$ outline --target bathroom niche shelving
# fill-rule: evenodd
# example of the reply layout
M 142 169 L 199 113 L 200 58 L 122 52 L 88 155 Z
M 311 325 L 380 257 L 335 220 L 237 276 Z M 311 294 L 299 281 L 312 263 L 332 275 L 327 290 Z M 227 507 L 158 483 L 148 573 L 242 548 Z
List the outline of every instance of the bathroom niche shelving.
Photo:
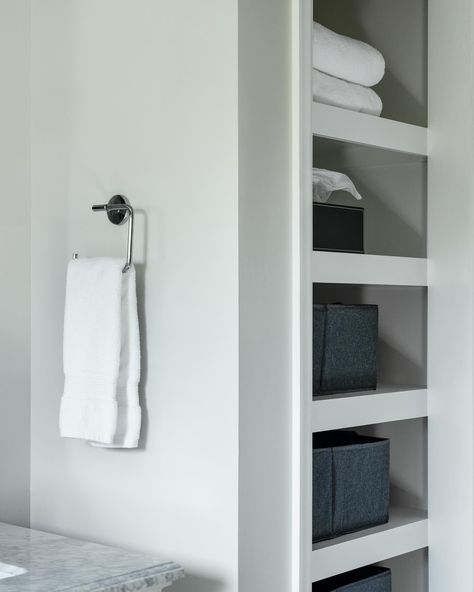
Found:
M 299 464 L 294 476 L 299 504 L 299 570 L 295 580 L 295 591 L 308 592 L 324 578 L 378 562 L 393 569 L 393 591 L 428 592 L 429 503 L 428 486 L 430 395 L 430 374 L 428 366 L 430 267 L 428 262 L 430 134 L 428 126 L 428 0 L 340 0 L 300 0 L 299 59 L 300 74 L 300 202 L 295 212 L 299 272 L 295 286 L 296 310 L 300 320 L 296 348 L 301 354 L 296 372 L 302 399 L 295 405 L 297 427 L 301 430 Z M 312 505 L 312 433 L 346 428 L 370 435 L 391 438 L 391 510 L 388 524 L 311 545 Z M 333 302 L 379 304 L 379 383 L 376 390 L 321 396 L 312 394 L 311 367 L 312 345 L 312 304 Z M 311 23 L 313 18 L 329 28 L 379 47 L 387 61 L 386 78 L 375 88 L 384 102 L 384 111 L 380 118 L 311 102 Z M 365 255 L 312 251 L 312 210 L 311 167 L 339 170 L 349 175 L 364 198 L 360 204 L 343 193 L 334 193 L 331 203 L 365 207 Z

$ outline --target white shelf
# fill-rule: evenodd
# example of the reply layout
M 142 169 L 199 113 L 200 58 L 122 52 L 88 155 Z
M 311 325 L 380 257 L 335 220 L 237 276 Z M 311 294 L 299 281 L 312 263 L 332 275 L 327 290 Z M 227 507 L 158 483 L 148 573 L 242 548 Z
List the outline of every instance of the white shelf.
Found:
M 400 508 L 391 508 L 390 519 L 387 524 L 313 545 L 311 564 L 312 582 L 316 581 L 407 553 L 426 547 L 428 543 L 428 520 L 424 511 Z
M 396 386 L 388 386 L 382 385 L 373 391 L 350 393 L 336 395 L 318 396 L 313 399 L 312 406 L 312 432 L 316 432 L 365 425 L 377 424 L 423 417 L 427 416 L 427 388 Z
M 399 122 L 317 103 L 313 103 L 312 110 L 312 129 L 313 135 L 336 140 L 370 146 L 423 156 L 427 156 L 427 129 L 422 127 Z
M 312 254 L 312 283 L 351 284 L 393 285 L 416 286 L 427 286 L 427 260 L 422 258 L 400 257 L 315 251 Z

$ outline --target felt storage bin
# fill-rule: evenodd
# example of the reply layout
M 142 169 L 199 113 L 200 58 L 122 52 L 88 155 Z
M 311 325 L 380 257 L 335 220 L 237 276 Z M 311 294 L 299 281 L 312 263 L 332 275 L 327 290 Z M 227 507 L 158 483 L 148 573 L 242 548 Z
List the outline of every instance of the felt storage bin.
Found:
M 348 391 L 376 389 L 377 383 L 378 305 L 313 304 L 313 394 L 331 394 Z
M 390 479 L 389 473 L 390 453 L 390 441 L 387 439 L 363 436 L 353 431 L 332 431 L 313 434 L 313 521 L 312 526 L 314 542 L 337 537 L 343 534 L 368 528 L 388 522 L 389 513 Z
M 317 582 L 312 585 L 312 592 L 391 592 L 392 586 L 391 573 L 390 569 L 377 566 L 369 566 L 334 576 Z
M 333 204 L 317 202 L 313 204 L 313 250 L 341 252 L 364 253 L 364 209 L 359 207 L 337 205 Z

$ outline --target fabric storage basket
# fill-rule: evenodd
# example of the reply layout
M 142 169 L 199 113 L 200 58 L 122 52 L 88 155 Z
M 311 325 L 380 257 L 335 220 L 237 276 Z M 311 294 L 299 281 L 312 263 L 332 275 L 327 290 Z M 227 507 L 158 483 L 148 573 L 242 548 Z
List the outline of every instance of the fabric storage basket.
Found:
M 391 576 L 391 570 L 386 568 L 375 566 L 368 566 L 329 578 L 313 584 L 311 592 L 391 592 L 392 587 Z
M 386 439 L 363 436 L 351 431 L 333 431 L 313 434 L 313 543 L 388 522 L 389 510 L 390 481 L 389 472 L 390 441 Z
M 376 389 L 377 382 L 378 305 L 314 304 L 313 309 L 313 393 L 318 394 L 330 394 L 347 391 Z

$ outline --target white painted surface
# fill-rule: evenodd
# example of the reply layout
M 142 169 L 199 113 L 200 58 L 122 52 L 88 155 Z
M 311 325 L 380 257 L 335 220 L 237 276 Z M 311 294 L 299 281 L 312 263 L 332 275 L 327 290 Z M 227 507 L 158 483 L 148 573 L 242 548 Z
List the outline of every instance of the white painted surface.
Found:
M 427 465 L 427 428 L 428 422 L 426 418 L 417 418 L 408 420 L 376 424 L 358 428 L 358 432 L 367 436 L 385 438 L 390 439 L 390 501 L 392 506 L 421 510 L 426 513 L 428 502 Z
M 238 196 L 237 8 L 235 0 L 200 3 L 115 0 L 41 0 L 33 3 L 32 24 L 32 435 L 32 525 L 39 528 L 169 557 L 186 567 L 187 577 L 172 589 L 197 592 L 236 592 L 238 588 Z M 129 452 L 94 449 L 82 443 L 58 438 L 58 408 L 62 387 L 61 346 L 65 269 L 73 249 L 82 256 L 123 255 L 127 231 L 107 223 L 104 216 L 90 213 L 90 204 L 104 201 L 122 191 L 137 209 L 136 250 L 143 353 L 142 399 L 145 412 L 142 448 Z
M 289 592 L 291 588 L 291 360 L 291 118 L 291 77 L 289 48 L 291 33 L 290 2 L 286 0 L 239 0 L 239 248 L 240 346 L 239 453 L 239 591 L 244 592 Z
M 422 417 L 427 416 L 427 389 L 423 388 L 380 385 L 376 390 L 363 393 L 351 393 L 339 395 L 316 396 L 312 403 L 312 431 L 316 432 L 372 424 L 376 424 Z
M 413 552 L 390 559 L 381 563 L 382 566 L 390 568 L 392 573 L 392 592 L 406 592 L 406 590 L 424 592 L 428 592 L 428 559 L 429 551 L 427 547 Z
M 474 180 L 473 171 L 474 153 L 473 134 L 474 126 L 473 57 L 474 19 L 473 4 L 468 0 L 429 0 L 429 111 L 428 221 L 429 293 L 428 326 L 429 492 L 430 535 L 430 592 L 440 592 L 447 589 L 474 590 L 473 558 L 474 554 L 474 439 L 473 372 L 474 346 L 473 341 L 474 311 Z M 447 88 L 454 90 L 453 101 L 446 97 Z
M 312 9 L 311 0 L 292 0 L 292 42 L 291 46 L 292 62 L 292 158 L 293 180 L 291 221 L 292 225 L 292 293 L 293 315 L 292 340 L 292 391 L 293 395 L 292 422 L 292 570 L 291 592 L 309 592 L 311 585 L 311 557 L 312 523 L 310 518 L 312 510 L 312 457 L 311 408 L 312 372 L 312 349 L 311 344 L 312 324 L 308 322 L 312 314 L 311 253 L 312 245 L 312 182 L 310 172 L 312 165 L 311 102 L 311 80 L 308 74 L 311 68 L 312 42 Z
M 0 251 L 2 255 L 2 278 L 0 296 L 0 370 L 1 384 L 0 407 L 0 521 L 7 521 L 26 526 L 29 520 L 29 451 L 30 447 L 29 352 L 30 319 L 29 308 L 30 265 L 29 240 L 29 70 L 29 2 L 25 0 L 0 0 L 0 76 L 1 80 L 0 107 L 1 116 L 0 121 Z
M 428 521 L 424 512 L 402 508 L 393 507 L 390 511 L 390 519 L 387 524 L 319 543 L 313 546 L 312 559 L 312 580 L 317 581 L 341 573 L 426 547 L 428 543 Z
M 412 154 L 427 155 L 427 129 L 422 127 L 351 111 L 331 106 L 313 103 L 312 112 L 312 126 L 313 134 L 324 138 L 328 138 Z
M 402 286 L 427 286 L 427 263 L 426 259 L 410 257 L 398 257 L 375 255 L 322 252 L 312 252 L 312 280 L 316 283 L 381 285 Z

